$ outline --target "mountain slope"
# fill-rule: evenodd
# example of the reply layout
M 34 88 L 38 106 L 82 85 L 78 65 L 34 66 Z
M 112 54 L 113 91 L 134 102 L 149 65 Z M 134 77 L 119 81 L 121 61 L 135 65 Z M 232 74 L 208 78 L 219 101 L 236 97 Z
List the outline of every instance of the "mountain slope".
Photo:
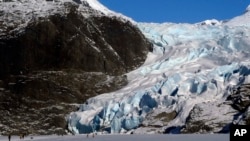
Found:
M 213 132 L 218 133 L 229 132 L 229 128 L 231 124 L 249 124 L 249 112 L 249 105 L 250 99 L 247 93 L 249 89 L 247 85 L 249 83 L 250 65 L 249 59 L 250 51 L 249 37 L 250 29 L 248 20 L 241 21 L 249 12 L 245 14 L 225 23 L 213 20 L 195 24 L 183 24 L 165 23 L 161 24 L 147 23 L 138 23 L 137 25 L 148 39 L 154 44 L 154 49 L 153 53 L 149 53 L 146 62 L 139 68 L 134 71 L 127 73 L 129 82 L 127 86 L 117 91 L 111 93 L 107 93 L 91 98 L 85 103 L 81 105 L 79 111 L 71 113 L 68 118 L 69 129 L 76 133 L 87 133 L 96 131 L 112 133 L 159 133 L 208 133 Z M 246 91 L 239 91 L 242 89 Z M 237 24 L 231 24 L 232 22 Z
M 230 26 L 249 26 L 250 14 L 250 4 L 246 9 L 243 15 L 239 16 L 236 17 L 226 22 L 225 25 Z
M 0 95 L 0 134 L 18 134 L 22 133 L 33 134 L 65 134 L 67 125 L 65 118 L 69 112 L 78 109 L 78 103 L 84 102 L 87 99 L 102 93 L 109 92 L 119 89 L 127 84 L 127 79 L 124 74 L 138 67 L 145 61 L 147 53 L 152 49 L 151 45 L 137 27 L 127 18 L 121 15 L 113 13 L 107 10 L 96 1 L 82 0 L 57 0 L 53 1 L 39 0 L 32 1 L 26 0 L 14 0 L 10 2 L 1 2 L 0 7 Z M 96 8 L 102 7 L 101 11 Z

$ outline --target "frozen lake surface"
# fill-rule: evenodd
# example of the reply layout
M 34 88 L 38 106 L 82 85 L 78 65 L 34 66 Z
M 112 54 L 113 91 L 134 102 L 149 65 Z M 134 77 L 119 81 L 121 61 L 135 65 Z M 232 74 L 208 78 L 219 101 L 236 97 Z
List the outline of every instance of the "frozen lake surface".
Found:
M 82 135 L 70 136 L 69 135 L 65 136 L 33 136 L 33 139 L 31 139 L 31 136 L 25 138 L 23 141 L 33 141 L 31 140 L 40 141 L 229 141 L 229 134 L 183 134 L 173 135 L 167 134 L 169 135 L 98 135 L 93 138 L 91 135 L 88 138 L 86 135 Z M 8 141 L 8 137 L 6 136 L 0 136 L 0 141 Z M 11 138 L 11 141 L 20 141 L 19 137 L 15 136 Z

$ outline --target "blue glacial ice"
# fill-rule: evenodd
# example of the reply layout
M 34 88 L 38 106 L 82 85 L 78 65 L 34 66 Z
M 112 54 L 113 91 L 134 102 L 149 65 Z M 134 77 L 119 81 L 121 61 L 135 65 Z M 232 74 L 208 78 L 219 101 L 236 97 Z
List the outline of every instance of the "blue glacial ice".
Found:
M 159 24 L 137 23 L 139 28 L 154 45 L 154 52 L 149 54 L 150 59 L 146 60 L 145 64 L 136 70 L 127 74 L 130 81 L 129 84 L 122 89 L 115 92 L 101 95 L 91 98 L 85 103 L 81 105 L 79 111 L 71 113 L 68 117 L 68 126 L 71 131 L 77 133 L 88 133 L 96 131 L 105 131 L 111 133 L 118 133 L 131 130 L 139 127 L 146 116 L 149 112 L 158 108 L 172 109 L 180 113 L 170 124 L 178 126 L 184 124 L 189 112 L 194 104 L 208 101 L 223 100 L 228 93 L 227 88 L 250 82 L 249 76 L 250 72 L 250 63 L 249 59 L 250 53 L 250 27 L 245 26 L 233 27 L 225 25 L 177 24 L 169 23 Z

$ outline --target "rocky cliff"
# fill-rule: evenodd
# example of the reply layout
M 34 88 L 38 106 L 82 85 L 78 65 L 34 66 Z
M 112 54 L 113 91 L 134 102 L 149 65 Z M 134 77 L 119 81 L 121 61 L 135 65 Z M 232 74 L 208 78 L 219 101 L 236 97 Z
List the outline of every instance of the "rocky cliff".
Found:
M 0 134 L 6 134 L 10 133 L 15 134 L 25 133 L 32 134 L 63 134 L 67 132 L 67 124 L 65 118 L 69 112 L 78 109 L 77 103 L 82 103 L 88 98 L 99 94 L 116 90 L 127 84 L 127 79 L 125 73 L 134 69 L 143 64 L 148 52 L 152 50 L 152 46 L 135 26 L 128 20 L 115 15 L 108 15 L 94 8 L 88 0 L 80 1 L 63 0 L 53 1 L 38 0 L 32 2 L 21 0 L 22 1 L 2 2 L 0 10 L 0 116 Z M 39 6 L 33 9 L 32 5 Z

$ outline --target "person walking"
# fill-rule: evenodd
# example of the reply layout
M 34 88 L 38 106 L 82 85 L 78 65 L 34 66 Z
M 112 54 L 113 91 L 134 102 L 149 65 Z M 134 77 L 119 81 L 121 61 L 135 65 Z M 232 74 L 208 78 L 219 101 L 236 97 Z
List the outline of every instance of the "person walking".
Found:
M 11 141 L 11 134 L 9 134 L 8 137 L 9 141 Z

